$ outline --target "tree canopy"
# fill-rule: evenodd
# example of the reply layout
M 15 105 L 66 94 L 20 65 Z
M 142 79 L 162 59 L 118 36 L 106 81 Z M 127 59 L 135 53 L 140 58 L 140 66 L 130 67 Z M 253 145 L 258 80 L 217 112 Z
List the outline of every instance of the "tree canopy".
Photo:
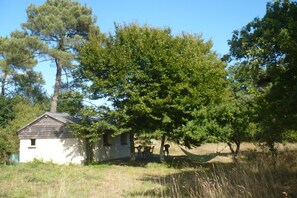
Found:
M 116 30 L 114 35 L 110 34 L 108 38 L 92 37 L 91 41 L 81 49 L 79 59 L 82 64 L 80 71 L 81 76 L 91 81 L 91 89 L 95 97 L 107 97 L 112 103 L 114 110 L 118 115 L 121 122 L 121 127 L 128 129 L 133 133 L 141 134 L 144 133 L 159 137 L 162 137 L 162 143 L 164 143 L 166 137 L 176 141 L 182 142 L 187 145 L 196 144 L 195 139 L 193 135 L 176 133 L 177 129 L 195 117 L 193 112 L 206 105 L 212 105 L 218 103 L 221 99 L 226 86 L 225 77 L 224 63 L 220 61 L 215 52 L 211 51 L 212 44 L 210 41 L 206 42 L 199 36 L 187 34 L 182 34 L 177 36 L 173 36 L 169 28 L 165 29 L 154 28 L 147 26 L 142 27 L 137 24 L 125 24 L 125 26 L 115 25 Z M 161 154 L 163 152 L 161 144 Z
M 41 53 L 44 49 L 42 44 L 37 37 L 31 36 L 25 32 L 21 31 L 12 32 L 10 37 L 0 38 L 0 72 L 1 94 L 3 96 L 11 96 L 16 93 L 22 93 L 25 97 L 29 98 L 32 102 L 36 102 L 36 100 L 41 100 L 46 96 L 41 86 L 44 82 L 41 74 L 33 70 L 33 68 L 37 63 L 35 56 Z
M 22 24 L 23 29 L 31 35 L 39 38 L 47 48 L 44 54 L 49 58 L 56 67 L 56 76 L 54 90 L 51 105 L 51 112 L 56 112 L 57 108 L 59 91 L 62 79 L 62 70 L 66 71 L 74 67 L 75 63 L 75 53 L 80 45 L 81 46 L 88 37 L 89 32 L 98 33 L 99 29 L 95 24 L 96 18 L 92 13 L 91 9 L 81 5 L 80 3 L 69 0 L 47 0 L 45 3 L 39 6 L 31 5 L 27 8 L 27 15 L 28 17 L 27 22 Z
M 287 135 L 297 130 L 296 120 L 297 116 L 297 87 L 296 83 L 297 73 L 297 50 L 297 27 L 296 23 L 297 19 L 297 2 L 285 0 L 268 3 L 266 13 L 262 19 L 256 18 L 245 26 L 240 31 L 235 31 L 232 38 L 229 42 L 230 46 L 230 53 L 231 59 L 240 62 L 239 67 L 245 72 L 245 76 L 249 78 L 253 84 L 253 86 L 258 93 L 259 115 L 258 121 L 261 125 L 262 130 L 259 134 L 259 138 L 266 141 L 269 145 L 273 147 L 274 142 L 279 142 L 285 140 Z

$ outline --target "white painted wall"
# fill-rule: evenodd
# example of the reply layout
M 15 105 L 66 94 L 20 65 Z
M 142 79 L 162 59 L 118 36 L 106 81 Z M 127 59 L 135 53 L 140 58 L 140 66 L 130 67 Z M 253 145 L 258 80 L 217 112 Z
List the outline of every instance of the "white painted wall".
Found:
M 63 164 L 67 164 L 71 163 L 76 164 L 82 164 L 84 161 L 84 149 L 82 141 L 77 138 L 66 138 L 62 139 L 36 139 L 36 146 L 31 146 L 31 139 L 20 139 L 20 162 L 26 162 L 31 161 L 35 159 L 46 161 L 51 161 L 54 163 Z
M 20 139 L 20 162 L 28 162 L 37 159 L 44 161 L 50 161 L 54 163 L 61 164 L 67 164 L 71 163 L 76 164 L 80 164 L 84 163 L 85 157 L 85 146 L 83 142 L 77 138 L 66 138 L 62 139 L 36 139 L 36 146 L 31 146 L 31 139 Z M 109 140 L 110 146 L 103 146 L 103 141 L 101 138 L 94 147 L 94 161 L 102 161 L 130 157 L 130 146 L 129 135 L 127 135 L 127 144 L 122 146 L 121 141 L 121 136 L 113 137 L 109 136 Z
M 108 146 L 105 146 L 104 147 L 102 137 L 98 142 L 96 147 L 95 145 L 94 160 L 97 161 L 103 161 L 107 160 L 123 158 L 130 157 L 130 145 L 129 136 L 127 133 L 127 143 L 126 145 L 122 145 L 121 142 L 121 136 L 111 137 L 109 134 L 109 143 L 112 145 Z

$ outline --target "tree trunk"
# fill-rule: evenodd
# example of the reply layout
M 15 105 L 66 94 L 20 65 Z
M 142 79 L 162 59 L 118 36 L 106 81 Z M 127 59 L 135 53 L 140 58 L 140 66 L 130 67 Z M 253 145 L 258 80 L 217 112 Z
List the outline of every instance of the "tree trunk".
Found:
M 274 168 L 276 167 L 277 157 L 277 148 L 275 147 L 275 143 L 272 141 L 268 141 L 267 144 L 269 148 L 270 153 L 271 151 L 272 159 L 272 164 Z
M 3 77 L 1 81 L 1 96 L 5 96 L 5 85 L 7 76 L 7 72 L 5 70 L 4 73 Z
M 62 66 L 59 60 L 57 59 L 55 59 L 57 71 L 56 69 L 56 77 L 55 81 L 54 92 L 52 97 L 51 104 L 50 112 L 55 113 L 56 113 L 57 109 L 58 102 L 58 98 L 61 82 L 62 70 Z
M 227 144 L 229 147 L 233 157 L 234 162 L 236 162 L 237 164 L 238 160 L 237 158 L 240 150 L 240 143 L 239 141 L 235 141 L 235 150 L 232 146 L 232 143 L 228 142 Z
M 131 161 L 135 161 L 135 150 L 134 137 L 134 133 L 131 132 L 130 135 L 130 159 Z
M 93 152 L 93 143 L 89 140 L 91 139 L 86 138 L 86 163 L 89 164 L 93 162 L 94 158 L 93 155 L 94 157 Z
M 166 137 L 164 133 L 162 136 L 160 148 L 160 162 L 164 162 L 165 158 L 164 160 L 164 146 Z

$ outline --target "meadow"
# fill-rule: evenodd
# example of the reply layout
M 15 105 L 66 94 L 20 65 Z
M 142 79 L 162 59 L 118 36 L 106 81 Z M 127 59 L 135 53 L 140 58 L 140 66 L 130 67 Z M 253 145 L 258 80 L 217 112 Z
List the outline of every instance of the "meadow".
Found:
M 229 161 L 228 149 L 224 150 L 221 155 L 207 163 L 195 162 L 182 155 L 177 148 L 172 147 L 172 156 L 167 158 L 166 163 L 160 163 L 156 162 L 152 159 L 138 160 L 131 162 L 128 160 L 120 160 L 107 162 L 85 166 L 81 165 L 59 165 L 51 163 L 45 163 L 38 161 L 13 165 L 0 165 L 0 197 L 118 197 L 211 197 L 261 197 L 265 198 L 282 197 L 297 197 L 297 160 L 296 149 L 289 149 L 286 147 L 279 150 L 278 154 L 273 156 L 267 151 L 252 149 L 246 149 L 241 152 L 238 164 Z M 219 149 L 212 146 L 197 148 L 196 153 L 202 152 L 206 153 L 208 148 L 215 149 Z

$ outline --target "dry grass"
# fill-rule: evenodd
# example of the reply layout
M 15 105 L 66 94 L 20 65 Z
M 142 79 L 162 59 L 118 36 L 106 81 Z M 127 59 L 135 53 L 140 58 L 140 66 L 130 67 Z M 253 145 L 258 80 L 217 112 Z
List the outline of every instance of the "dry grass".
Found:
M 13 166 L 2 166 L 0 172 L 0 193 L 1 197 L 83 197 L 89 197 L 89 192 L 101 185 L 97 182 L 102 179 L 102 175 L 99 174 L 109 168 L 105 166 L 95 167 L 71 166 L 61 166 L 49 163 L 35 162 Z
M 50 163 L 44 163 L 36 161 L 31 163 L 27 163 L 9 166 L 0 166 L 0 197 L 109 197 L 129 197 L 130 192 L 137 191 L 146 192 L 156 187 L 161 188 L 160 184 L 156 184 L 152 181 L 146 180 L 147 175 L 161 177 L 179 172 L 180 170 L 168 168 L 166 165 L 155 163 L 142 163 L 137 166 L 128 164 L 126 165 L 119 165 L 105 164 L 85 166 L 71 165 L 58 165 Z
M 71 165 L 67 166 L 48 163 L 36 162 L 7 166 L 0 166 L 0 197 L 109 197 L 210 197 L 287 197 L 297 197 L 297 159 L 296 150 L 292 147 L 283 148 L 276 157 L 272 157 L 269 153 L 256 151 L 251 145 L 247 145 L 247 148 L 241 153 L 240 164 L 214 162 L 202 164 L 196 163 L 186 160 L 178 150 L 178 147 L 172 146 L 171 150 L 175 157 L 162 164 L 148 161 L 140 161 L 133 163 L 127 161 L 113 162 L 96 165 L 85 166 Z M 207 154 L 223 147 L 223 145 L 204 145 L 204 147 L 198 148 L 190 152 L 201 154 Z

